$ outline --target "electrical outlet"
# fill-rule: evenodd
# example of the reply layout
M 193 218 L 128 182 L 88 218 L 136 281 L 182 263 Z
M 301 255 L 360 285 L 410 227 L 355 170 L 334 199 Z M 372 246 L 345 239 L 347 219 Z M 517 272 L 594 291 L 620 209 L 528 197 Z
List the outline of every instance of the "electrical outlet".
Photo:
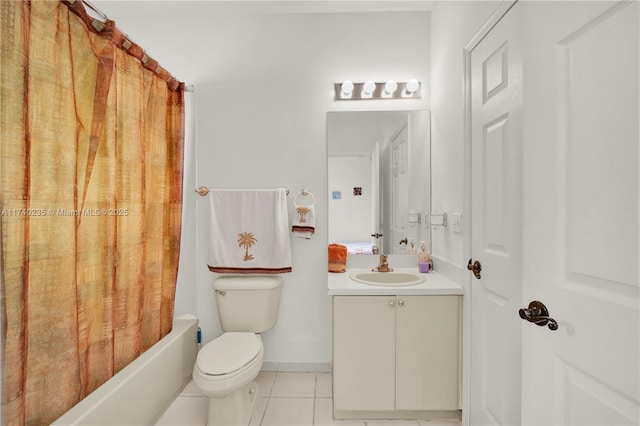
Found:
M 451 228 L 454 233 L 462 233 L 462 214 L 460 213 L 451 213 L 450 218 Z

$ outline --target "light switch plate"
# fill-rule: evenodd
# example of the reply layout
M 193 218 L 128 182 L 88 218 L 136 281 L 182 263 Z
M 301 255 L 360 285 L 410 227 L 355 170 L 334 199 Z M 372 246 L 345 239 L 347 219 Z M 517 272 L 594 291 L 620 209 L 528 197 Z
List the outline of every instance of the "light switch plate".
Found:
M 462 214 L 460 213 L 452 213 L 450 216 L 450 221 L 452 232 L 457 233 L 462 233 Z

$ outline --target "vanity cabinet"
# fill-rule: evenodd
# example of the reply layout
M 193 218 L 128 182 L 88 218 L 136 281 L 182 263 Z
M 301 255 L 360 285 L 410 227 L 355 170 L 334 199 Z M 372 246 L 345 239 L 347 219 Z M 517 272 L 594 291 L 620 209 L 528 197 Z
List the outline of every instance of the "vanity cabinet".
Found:
M 333 296 L 333 372 L 334 418 L 375 418 L 377 413 L 383 418 L 391 414 L 398 418 L 410 418 L 416 412 L 437 412 L 440 417 L 445 411 L 458 415 L 460 380 L 460 325 L 461 297 L 456 295 L 362 296 Z

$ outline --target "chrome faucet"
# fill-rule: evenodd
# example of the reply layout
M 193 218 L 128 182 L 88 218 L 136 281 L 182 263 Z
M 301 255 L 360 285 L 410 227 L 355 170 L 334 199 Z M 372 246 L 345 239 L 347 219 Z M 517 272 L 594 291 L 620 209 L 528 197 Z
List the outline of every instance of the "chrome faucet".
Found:
M 379 265 L 375 268 L 372 269 L 372 271 L 381 272 L 391 272 L 394 270 L 388 266 L 387 255 L 381 254 L 380 255 L 380 260 Z

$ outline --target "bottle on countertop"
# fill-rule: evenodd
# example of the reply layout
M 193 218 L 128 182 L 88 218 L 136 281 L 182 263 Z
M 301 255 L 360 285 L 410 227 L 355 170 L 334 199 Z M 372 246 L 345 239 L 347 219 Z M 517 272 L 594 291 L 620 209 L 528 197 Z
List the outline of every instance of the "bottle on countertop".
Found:
M 419 272 L 423 273 L 427 273 L 433 270 L 433 261 L 429 254 L 427 249 L 426 249 L 424 241 L 420 241 L 420 249 L 418 255 L 419 268 Z

